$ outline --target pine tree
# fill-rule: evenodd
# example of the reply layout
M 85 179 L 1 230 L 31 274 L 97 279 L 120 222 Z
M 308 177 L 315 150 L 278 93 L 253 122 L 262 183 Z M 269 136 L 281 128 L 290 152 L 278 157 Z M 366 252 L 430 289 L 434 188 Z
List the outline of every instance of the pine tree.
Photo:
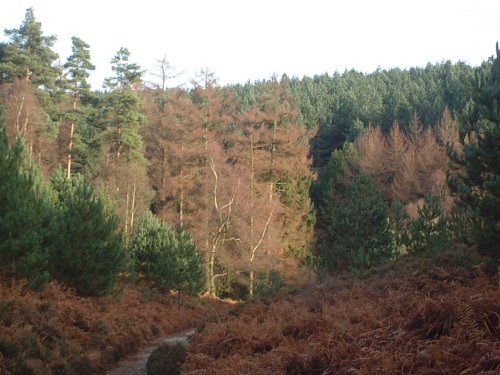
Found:
M 172 275 L 171 288 L 180 292 L 184 292 L 193 295 L 201 292 L 204 286 L 204 272 L 201 259 L 191 235 L 181 226 L 177 226 L 175 233 L 175 246 L 172 246 L 171 251 L 171 255 L 174 261 L 174 265 Z
M 111 291 L 117 278 L 118 273 L 123 269 L 125 256 L 123 248 L 121 235 L 118 229 L 118 221 L 116 217 L 108 213 L 103 199 L 99 197 L 91 185 L 84 180 L 82 176 L 77 175 L 68 180 L 61 171 L 53 178 L 53 185 L 58 195 L 59 209 L 57 216 L 57 223 L 51 248 L 51 261 L 52 273 L 56 279 L 73 287 L 80 293 L 84 295 L 104 295 Z
M 475 244 L 482 253 L 489 255 L 500 262 L 500 134 L 500 52 L 497 42 L 496 51 L 496 57 L 489 63 L 485 63 L 476 73 L 476 82 L 474 99 L 464 111 L 467 115 L 461 119 L 461 143 L 463 147 L 463 153 L 457 151 L 452 145 L 448 145 L 448 153 L 452 162 L 453 171 L 449 174 L 448 179 L 451 190 L 459 199 L 459 203 L 471 220 L 469 239 Z
M 30 161 L 24 150 L 24 142 L 20 138 L 12 147 L 8 146 L 5 129 L 0 122 L 0 269 L 12 276 L 27 278 L 30 286 L 38 289 L 43 287 L 48 280 L 49 276 L 47 269 L 48 256 L 46 246 L 49 236 L 53 214 L 50 190 L 44 181 L 39 168 Z
M 333 219 L 328 229 L 328 246 L 322 245 L 321 254 L 324 263 L 329 270 L 360 270 L 379 265 L 389 260 L 392 255 L 392 243 L 388 219 L 388 208 L 376 186 L 367 175 L 360 174 L 347 192 L 345 203 L 337 203 L 333 213 Z
M 343 200 L 350 182 L 348 180 L 348 166 L 347 161 L 352 154 L 352 144 L 346 144 L 343 150 L 335 150 L 332 154 L 322 174 L 322 178 L 316 181 L 311 190 L 313 199 L 317 209 L 317 227 L 320 229 L 325 229 L 331 224 L 335 216 L 335 208 L 338 203 Z
M 112 61 L 112 67 L 117 76 L 106 79 L 106 86 L 113 90 L 106 93 L 101 102 L 99 124 L 102 129 L 98 137 L 99 146 L 102 151 L 102 156 L 100 168 L 94 171 L 99 175 L 96 179 L 100 188 L 108 193 L 117 207 L 117 211 L 123 226 L 126 241 L 134 225 L 137 214 L 145 211 L 149 206 L 152 194 L 146 176 L 146 170 L 147 164 L 143 154 L 143 140 L 140 133 L 146 119 L 142 112 L 142 102 L 133 85 L 140 82 L 142 72 L 136 64 L 128 63 L 129 51 L 121 48 L 117 55 Z
M 24 20 L 19 29 L 9 29 L 5 30 L 5 34 L 10 38 L 10 43 L 6 44 L 3 49 L 3 57 L 0 63 L 0 82 L 11 82 L 17 79 L 21 79 L 29 81 L 38 86 L 52 87 L 58 75 L 58 69 L 52 66 L 58 55 L 51 49 L 57 38 L 54 36 L 44 36 L 41 27 L 41 23 L 36 21 L 33 8 L 26 9 Z
M 408 229 L 408 232 L 403 235 L 402 241 L 410 254 L 419 254 L 426 253 L 434 255 L 450 248 L 452 244 L 451 239 L 451 235 L 446 218 L 440 208 L 437 197 L 427 194 L 424 199 L 424 205 L 418 208 L 418 218 L 411 223 Z
M 47 166 L 53 163 L 52 146 L 52 139 L 56 131 L 53 121 L 58 117 L 59 113 L 56 103 L 56 82 L 61 70 L 53 64 L 59 56 L 52 49 L 57 37 L 43 35 L 41 23 L 36 21 L 33 8 L 26 9 L 25 17 L 19 29 L 6 29 L 5 33 L 10 41 L 4 45 L 2 56 L 0 60 L 0 83 L 6 83 L 3 88 L 6 94 L 2 96 L 7 108 L 7 127 L 9 136 L 14 139 L 18 136 L 24 137 L 29 148 L 31 155 L 41 164 Z
M 130 52 L 127 48 L 121 47 L 111 61 L 112 66 L 112 70 L 115 74 L 115 77 L 106 78 L 104 84 L 108 89 L 114 90 L 126 87 L 130 87 L 134 84 L 141 82 L 144 71 L 137 64 L 129 62 Z
M 87 80 L 89 76 L 89 71 L 94 70 L 95 66 L 90 61 L 89 45 L 79 38 L 73 36 L 72 41 L 72 54 L 68 59 L 64 67 L 67 72 L 67 81 L 66 81 L 71 99 L 70 107 L 67 112 L 66 117 L 69 123 L 69 131 L 65 140 L 67 159 L 67 178 L 70 178 L 71 174 L 75 150 L 75 144 L 81 147 L 79 141 L 80 137 L 78 136 L 79 132 L 75 125 L 82 124 L 85 120 L 85 111 L 78 106 L 90 95 L 90 86 Z
M 149 276 L 152 271 L 152 264 L 157 260 L 163 249 L 167 247 L 169 238 L 165 234 L 164 225 L 149 211 L 147 211 L 140 220 L 135 228 L 132 236 L 127 247 L 129 254 L 134 262 L 135 270 L 139 275 L 144 275 Z
M 142 152 L 143 144 L 139 131 L 146 119 L 142 114 L 142 104 L 141 100 L 137 94 L 132 88 L 133 85 L 141 81 L 143 73 L 138 65 L 128 62 L 130 54 L 127 48 L 121 48 L 111 62 L 115 76 L 105 79 L 105 86 L 112 90 L 107 96 L 105 102 L 104 118 L 105 133 L 104 137 L 110 159 L 113 160 L 115 165 L 132 161 L 145 162 Z
M 200 257 L 191 236 L 181 227 L 174 231 L 167 223 L 161 222 L 150 212 L 146 212 L 135 229 L 128 248 L 130 254 L 135 263 L 137 272 L 144 275 L 154 283 L 159 288 L 175 290 L 192 294 L 200 293 L 204 284 L 204 273 Z

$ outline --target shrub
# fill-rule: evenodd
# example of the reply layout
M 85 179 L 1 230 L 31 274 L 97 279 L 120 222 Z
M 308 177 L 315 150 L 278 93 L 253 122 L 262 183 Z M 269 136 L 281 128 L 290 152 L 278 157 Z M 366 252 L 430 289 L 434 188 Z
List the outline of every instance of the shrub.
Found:
M 436 198 L 429 195 L 424 198 L 424 206 L 418 209 L 419 217 L 411 223 L 408 229 L 408 233 L 404 235 L 403 240 L 410 254 L 418 254 L 427 253 L 433 255 L 440 253 L 448 249 L 452 246 L 451 235 L 446 218 L 439 206 Z
M 147 361 L 146 367 L 148 375 L 177 375 L 181 374 L 181 367 L 186 359 L 187 355 L 186 351 L 183 345 L 179 343 L 175 345 L 163 344 L 154 350 Z
M 202 290 L 204 283 L 201 260 L 191 236 L 181 226 L 174 231 L 167 223 L 163 223 L 154 217 L 152 213 L 147 212 L 138 224 L 133 234 L 128 248 L 131 256 L 135 261 L 136 271 L 143 274 L 153 282 L 159 288 L 171 289 L 192 294 L 198 293 Z
M 255 290 L 255 295 L 264 297 L 277 296 L 286 285 L 279 271 L 272 269 L 268 275 L 262 274 L 258 274 L 258 281 Z

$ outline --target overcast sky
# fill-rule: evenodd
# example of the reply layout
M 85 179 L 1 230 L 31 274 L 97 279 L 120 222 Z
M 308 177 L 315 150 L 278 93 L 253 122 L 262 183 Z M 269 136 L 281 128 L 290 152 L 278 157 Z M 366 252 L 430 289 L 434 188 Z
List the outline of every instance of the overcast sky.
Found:
M 450 60 L 454 63 L 461 60 L 475 66 L 495 53 L 495 42 L 500 40 L 500 0 L 458 0 L 452 1 L 430 0 L 300 0 L 137 0 L 133 1 L 119 0 L 11 0 L 4 1 L 0 8 L 0 29 L 19 28 L 27 8 L 34 7 L 36 20 L 40 21 L 45 35 L 55 35 L 59 38 L 55 48 L 64 63 L 71 52 L 71 36 L 77 36 L 90 44 L 92 59 L 97 68 L 91 79 L 94 89 L 101 88 L 103 79 L 111 75 L 109 63 L 120 47 L 127 47 L 131 53 L 131 62 L 136 62 L 149 71 L 154 71 L 156 62 L 164 56 L 180 71 L 185 71 L 181 80 L 189 82 L 200 69 L 206 67 L 215 72 L 222 84 L 243 82 L 269 78 L 273 73 L 301 77 L 307 75 L 340 72 L 350 69 L 367 72 L 395 67 L 405 68 Z M 7 40 L 2 33 L 0 40 Z

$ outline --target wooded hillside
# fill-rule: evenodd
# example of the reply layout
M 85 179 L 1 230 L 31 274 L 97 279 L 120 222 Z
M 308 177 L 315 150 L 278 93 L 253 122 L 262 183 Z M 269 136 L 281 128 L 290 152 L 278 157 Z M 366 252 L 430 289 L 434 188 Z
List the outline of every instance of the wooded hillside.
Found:
M 361 271 L 392 261 L 402 254 L 446 250 L 459 241 L 478 245 L 480 252 L 498 257 L 498 247 L 493 240 L 483 241 L 486 232 L 497 238 L 498 213 L 498 57 L 476 68 L 463 63 L 445 62 L 420 68 L 381 70 L 366 74 L 354 71 L 302 78 L 284 76 L 242 85 L 219 86 L 214 72 L 202 69 L 189 88 L 169 87 L 172 67 L 165 59 L 158 61 L 157 82 L 145 82 L 143 69 L 136 64 L 128 48 L 120 48 L 110 63 L 114 75 L 105 80 L 102 91 L 92 89 L 87 80 L 93 68 L 90 45 L 74 36 L 72 53 L 63 65 L 52 48 L 57 37 L 45 35 L 30 8 L 19 29 L 5 30 L 9 41 L 0 45 L 0 99 L 4 129 L 2 148 L 5 198 L 16 196 L 26 207 L 7 204 L 3 209 L 5 252 L 3 269 L 9 276 L 24 277 L 41 286 L 52 277 L 70 284 L 74 274 L 88 268 L 109 270 L 109 276 L 98 286 L 88 286 L 86 293 L 107 293 L 120 273 L 145 277 L 168 289 L 204 290 L 213 295 L 243 298 L 291 283 L 304 283 L 314 278 L 314 272 Z M 87 209 L 94 213 L 93 226 L 89 231 L 102 233 L 91 245 L 76 249 L 73 228 L 88 220 Z M 56 259 L 78 259 L 84 251 L 87 256 L 74 262 L 73 271 L 61 271 Z M 182 267 L 184 257 L 190 260 L 173 280 L 159 280 L 156 275 Z M 15 220 L 21 214 L 35 231 L 26 243 L 27 226 Z M 96 253 L 106 251 L 107 266 L 95 264 Z M 199 286 L 179 287 L 194 274 Z M 161 253 L 165 255 L 164 265 L 152 267 Z M 21 179 L 27 188 L 14 190 Z M 35 201 L 39 211 L 29 211 Z M 478 211 L 469 209 L 479 202 Z M 148 240 L 157 235 L 158 242 Z
M 88 79 L 94 68 L 91 45 L 73 36 L 71 56 L 63 63 L 53 49 L 57 37 L 45 35 L 31 8 L 18 29 L 4 30 L 8 40 L 0 45 L 0 374 L 101 373 L 152 337 L 179 327 L 200 326 L 183 368 L 193 373 L 244 374 L 493 373 L 499 369 L 498 269 L 500 258 L 500 49 L 480 66 L 448 62 L 407 69 L 378 70 L 370 74 L 348 71 L 301 78 L 284 76 L 243 84 L 220 86 L 215 73 L 203 68 L 188 87 L 171 87 L 172 66 L 165 58 L 159 61 L 151 83 L 126 47 L 120 48 L 110 62 L 113 75 L 105 79 L 102 90 L 90 87 Z M 229 312 L 216 298 L 241 301 Z

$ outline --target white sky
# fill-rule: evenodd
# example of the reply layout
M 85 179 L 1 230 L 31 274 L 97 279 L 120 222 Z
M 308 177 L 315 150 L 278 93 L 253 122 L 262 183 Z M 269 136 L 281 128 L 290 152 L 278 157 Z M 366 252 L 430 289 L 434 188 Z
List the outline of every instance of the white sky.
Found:
M 457 0 L 453 1 L 431 0 L 287 0 L 129 0 L 3 0 L 0 9 L 0 30 L 20 27 L 27 8 L 32 7 L 45 35 L 55 35 L 59 38 L 55 48 L 64 63 L 71 52 L 71 36 L 77 36 L 90 44 L 92 61 L 97 67 L 91 78 L 92 87 L 99 90 L 105 77 L 112 76 L 109 62 L 121 46 L 131 51 L 131 62 L 136 62 L 149 71 L 153 71 L 157 61 L 164 56 L 180 71 L 185 71 L 181 79 L 188 83 L 201 68 L 207 67 L 216 73 L 222 84 L 243 82 L 268 78 L 274 73 L 300 77 L 307 75 L 340 72 L 351 68 L 365 72 L 396 67 L 405 68 L 450 60 L 454 62 L 463 61 L 476 66 L 494 54 L 496 41 L 500 41 L 500 0 Z M 0 40 L 7 40 L 2 33 Z

